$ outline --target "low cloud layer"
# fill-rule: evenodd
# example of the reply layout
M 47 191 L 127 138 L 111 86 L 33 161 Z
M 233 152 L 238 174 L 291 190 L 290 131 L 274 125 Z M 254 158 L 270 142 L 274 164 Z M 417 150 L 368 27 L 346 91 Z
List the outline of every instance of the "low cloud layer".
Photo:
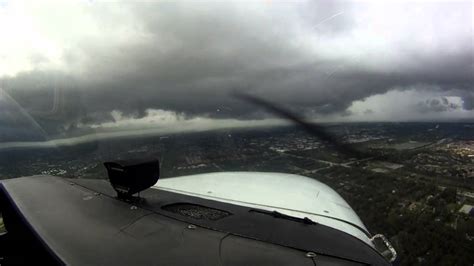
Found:
M 277 102 L 313 119 L 328 120 L 405 120 L 413 119 L 428 120 L 465 118 L 474 113 L 474 85 L 473 2 L 417 2 L 375 1 L 371 2 L 305 1 L 284 4 L 271 1 L 221 3 L 157 2 L 105 3 L 96 1 L 31 3 L 5 1 L 0 7 L 0 27 L 4 41 L 0 45 L 0 84 L 5 94 L 1 100 L 22 109 L 21 117 L 29 117 L 50 135 L 80 134 L 92 129 L 122 127 L 125 116 L 130 126 L 150 118 L 150 110 L 160 110 L 181 115 L 183 120 L 202 119 L 230 119 L 243 120 L 267 118 L 267 114 L 259 108 L 241 102 L 231 96 L 234 91 L 249 93 Z M 374 107 L 370 100 L 391 96 L 396 91 L 394 100 L 416 102 L 405 106 L 403 110 L 389 112 Z M 443 99 L 458 99 L 454 104 Z M 120 113 L 122 119 L 113 116 Z
M 419 111 L 423 113 L 430 112 L 440 112 L 453 111 L 458 109 L 461 107 L 457 104 L 449 101 L 447 97 L 443 97 L 439 99 L 436 98 L 430 99 L 425 100 L 424 102 L 420 102 L 418 103 Z

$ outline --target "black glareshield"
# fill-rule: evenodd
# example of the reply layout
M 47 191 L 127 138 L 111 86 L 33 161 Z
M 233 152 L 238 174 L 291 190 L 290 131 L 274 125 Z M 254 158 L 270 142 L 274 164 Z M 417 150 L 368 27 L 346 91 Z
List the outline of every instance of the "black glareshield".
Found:
M 110 182 L 113 187 L 117 192 L 119 198 L 131 198 L 133 194 L 140 192 L 156 184 L 159 178 L 159 163 L 158 159 L 150 159 L 148 160 L 123 160 L 111 162 L 105 162 L 104 165 L 107 169 Z

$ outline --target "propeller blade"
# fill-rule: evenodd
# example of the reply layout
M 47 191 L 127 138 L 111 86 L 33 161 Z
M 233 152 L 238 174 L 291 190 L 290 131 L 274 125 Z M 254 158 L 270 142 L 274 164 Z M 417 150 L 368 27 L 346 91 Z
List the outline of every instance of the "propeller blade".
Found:
M 294 113 L 276 104 L 271 102 L 252 95 L 245 94 L 241 93 L 233 93 L 236 97 L 244 101 L 263 108 L 271 112 L 280 117 L 286 118 L 287 119 L 302 127 L 305 131 L 311 135 L 316 137 L 333 145 L 336 150 L 341 153 L 353 157 L 358 157 L 358 158 L 367 156 L 360 151 L 356 150 L 347 144 L 341 142 L 335 137 L 331 134 L 326 131 L 325 127 L 317 124 L 306 121 L 301 117 Z

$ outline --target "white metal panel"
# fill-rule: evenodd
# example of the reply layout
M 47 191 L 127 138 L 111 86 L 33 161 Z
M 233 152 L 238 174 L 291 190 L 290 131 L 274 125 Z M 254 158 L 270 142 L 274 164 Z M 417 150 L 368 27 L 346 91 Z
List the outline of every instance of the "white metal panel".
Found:
M 360 219 L 344 199 L 330 187 L 312 178 L 292 174 L 257 172 L 218 172 L 216 173 L 202 174 L 160 179 L 154 188 L 190 195 L 194 196 L 243 206 L 252 207 L 268 210 L 275 210 L 288 215 L 302 218 L 307 217 L 316 222 L 348 233 L 373 246 L 368 236 L 358 228 L 350 224 L 322 216 L 328 216 L 350 222 L 368 231 Z

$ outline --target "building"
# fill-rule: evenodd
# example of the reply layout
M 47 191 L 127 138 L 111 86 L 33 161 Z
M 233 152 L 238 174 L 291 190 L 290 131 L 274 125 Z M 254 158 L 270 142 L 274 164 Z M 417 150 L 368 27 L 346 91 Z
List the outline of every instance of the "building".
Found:
M 463 205 L 459 211 L 460 212 L 474 217 L 474 206 L 466 204 L 464 205 Z

